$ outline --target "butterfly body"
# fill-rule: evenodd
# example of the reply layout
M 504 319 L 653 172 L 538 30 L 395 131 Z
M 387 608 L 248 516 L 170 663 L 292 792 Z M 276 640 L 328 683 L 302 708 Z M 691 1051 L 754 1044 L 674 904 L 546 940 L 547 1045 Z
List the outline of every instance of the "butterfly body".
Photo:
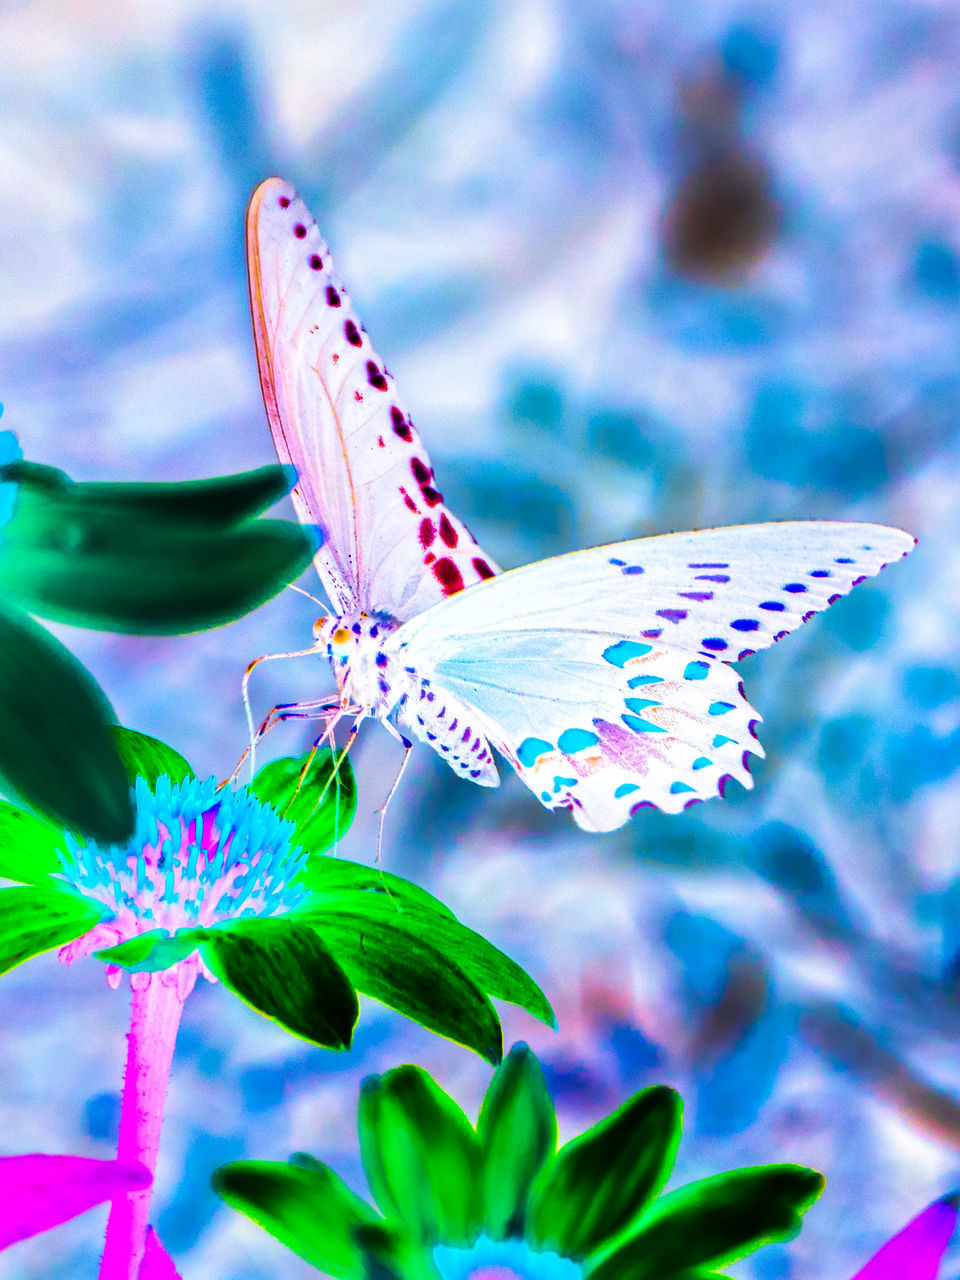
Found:
M 324 532 L 315 565 L 336 613 L 316 626 L 317 650 L 326 651 L 336 678 L 339 710 L 379 720 L 408 746 L 414 738 L 433 748 L 458 774 L 486 787 L 499 783 L 494 748 L 548 809 L 570 809 L 578 825 L 590 831 L 614 830 L 647 804 L 673 813 L 723 791 L 731 779 L 750 787 L 749 756 L 764 754 L 755 734 L 760 717 L 747 701 L 734 663 L 784 636 L 915 545 L 911 535 L 879 525 L 813 521 L 741 526 L 662 535 L 576 552 L 502 573 L 443 502 L 429 458 L 388 373 L 371 347 L 309 212 L 287 184 L 271 178 L 254 193 L 248 216 L 248 252 L 254 327 L 265 405 L 279 456 L 298 470 L 294 500 L 301 518 Z

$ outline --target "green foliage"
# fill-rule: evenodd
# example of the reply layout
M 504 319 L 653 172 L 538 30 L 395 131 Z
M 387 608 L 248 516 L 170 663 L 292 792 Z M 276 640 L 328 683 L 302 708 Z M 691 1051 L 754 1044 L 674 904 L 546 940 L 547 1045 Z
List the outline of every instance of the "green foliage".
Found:
M 64 843 L 62 831 L 12 804 L 0 800 L 0 876 L 24 884 L 38 884 L 46 882 L 50 874 L 60 870 L 59 851 Z
M 524 1234 L 527 1197 L 536 1176 L 546 1161 L 554 1155 L 557 1139 L 556 1113 L 538 1060 L 525 1044 L 516 1044 L 494 1076 L 483 1102 L 477 1124 L 482 1151 L 482 1182 L 486 1232 L 493 1240 Z
M 363 1254 L 355 1242 L 356 1229 L 378 1223 L 378 1215 L 346 1186 L 338 1176 L 318 1161 L 287 1163 L 255 1161 L 239 1161 L 223 1166 L 213 1174 L 212 1185 L 217 1194 L 229 1204 L 250 1218 L 306 1261 L 322 1271 L 345 1280 L 363 1280 L 365 1273 Z
M 311 750 L 300 757 L 289 757 L 273 761 L 260 769 L 250 784 L 250 790 L 261 802 L 269 804 L 284 818 L 297 824 L 293 841 L 312 853 L 323 853 L 348 831 L 356 812 L 357 800 L 355 780 L 348 761 L 329 748 Z
M 63 645 L 26 616 L 0 604 L 0 769 L 8 786 L 46 814 L 103 842 L 120 842 L 133 831 L 133 812 L 129 782 L 110 733 L 113 711 L 96 682 Z
M 71 942 L 90 930 L 106 913 L 106 909 L 100 904 L 73 894 L 61 892 L 51 888 L 30 886 L 0 889 L 0 975 L 36 955 Z
M 673 1166 L 681 1133 L 682 1101 L 677 1093 L 666 1086 L 653 1086 L 637 1093 L 610 1116 L 562 1148 L 537 1190 L 530 1234 L 540 1248 L 552 1249 L 577 1260 L 586 1257 L 630 1224 L 663 1187 Z
M 137 777 L 143 777 L 152 790 L 161 774 L 168 776 L 173 783 L 195 776 L 188 762 L 174 749 L 158 739 L 125 727 L 112 726 L 113 738 L 131 784 L 136 782 Z
M 502 1051 L 500 1024 L 488 994 L 515 1003 L 550 1024 L 554 1020 L 551 1008 L 536 983 L 514 962 L 452 916 L 371 892 L 343 892 L 312 899 L 294 917 L 314 928 L 358 989 L 430 1028 L 472 1048 L 490 1062 L 499 1062 Z
M 165 929 L 157 928 L 137 935 L 118 945 L 94 952 L 94 957 L 105 963 L 122 967 L 131 972 L 156 972 L 170 968 L 196 950 L 197 945 L 191 931 L 179 931 L 171 937 Z
M 454 1245 L 467 1245 L 475 1238 L 481 1222 L 479 1179 L 480 1150 L 476 1134 L 460 1107 L 421 1068 L 405 1065 L 381 1076 L 367 1077 L 361 1088 L 358 1120 L 361 1155 L 370 1189 L 382 1209 L 396 1218 L 415 1241 L 430 1246 L 441 1241 Z
M 356 993 L 348 978 L 314 932 L 288 917 L 241 918 L 211 929 L 181 930 L 178 937 L 192 937 L 208 967 L 226 986 L 258 1012 L 274 1020 L 292 1033 L 327 1049 L 349 1049 L 359 1009 Z
M 826 1182 L 818 1172 L 800 1166 L 785 1164 L 740 1169 L 684 1186 L 657 1201 L 633 1233 L 586 1270 L 590 1280 L 663 1280 L 695 1269 L 715 1268 L 732 1262 L 768 1242 L 792 1238 L 802 1226 L 802 1214 L 821 1193 Z

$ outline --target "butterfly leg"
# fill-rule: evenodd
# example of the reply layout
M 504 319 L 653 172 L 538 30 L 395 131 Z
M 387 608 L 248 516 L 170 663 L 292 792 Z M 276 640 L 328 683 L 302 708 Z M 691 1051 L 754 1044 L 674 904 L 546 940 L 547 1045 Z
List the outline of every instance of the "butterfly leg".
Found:
M 339 699 L 324 698 L 299 703 L 281 704 L 271 709 L 256 731 L 252 732 L 250 742 L 235 766 L 231 778 L 236 778 L 249 757 L 251 777 L 255 771 L 255 751 L 260 742 L 276 725 L 289 719 L 321 719 L 336 722 L 342 709 Z
M 320 652 L 319 648 L 315 645 L 298 651 L 262 655 L 248 663 L 244 673 L 241 689 L 242 697 L 249 732 L 249 745 L 233 774 L 235 778 L 246 758 L 250 757 L 252 774 L 255 768 L 255 752 L 257 744 L 273 724 L 266 725 L 275 711 L 281 710 L 275 707 L 262 723 L 259 731 L 255 733 L 249 693 L 249 682 L 253 672 L 260 663 L 265 661 L 306 656 Z
M 377 849 L 377 867 L 382 866 L 382 844 L 385 820 L 387 809 L 399 785 L 408 762 L 413 745 L 405 740 L 405 748 L 403 761 L 384 802 L 376 811 L 379 815 Z

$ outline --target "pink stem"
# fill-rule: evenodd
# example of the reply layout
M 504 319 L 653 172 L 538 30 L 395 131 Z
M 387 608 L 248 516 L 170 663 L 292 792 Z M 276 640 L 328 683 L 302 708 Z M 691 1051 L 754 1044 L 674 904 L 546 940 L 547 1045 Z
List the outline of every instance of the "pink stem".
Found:
M 139 1160 L 154 1174 L 156 1165 L 167 1085 L 183 1004 L 176 981 L 168 981 L 174 972 L 133 975 L 132 1007 L 119 1134 L 118 1160 Z M 109 1216 L 99 1280 L 136 1280 L 143 1254 L 152 1187 L 117 1198 L 113 1202 Z

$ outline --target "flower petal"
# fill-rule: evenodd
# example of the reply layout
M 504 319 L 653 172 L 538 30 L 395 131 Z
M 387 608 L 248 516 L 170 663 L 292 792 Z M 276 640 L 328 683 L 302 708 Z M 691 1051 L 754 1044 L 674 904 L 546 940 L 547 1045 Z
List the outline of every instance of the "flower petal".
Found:
M 570 1257 L 584 1258 L 633 1222 L 662 1188 L 672 1169 L 680 1137 L 683 1103 L 677 1092 L 665 1086 L 655 1086 L 639 1091 L 610 1116 L 563 1147 L 536 1190 L 531 1211 L 531 1236 L 543 1247 L 554 1248 Z
M 482 1104 L 477 1126 L 483 1154 L 482 1180 L 485 1228 L 491 1237 L 497 1239 L 524 1234 L 527 1198 L 534 1179 L 546 1161 L 555 1154 L 557 1138 L 556 1113 L 538 1060 L 524 1043 L 515 1044 L 495 1073 Z
M 363 1280 L 365 1272 L 363 1253 L 355 1241 L 357 1229 L 381 1222 L 374 1210 L 352 1192 L 332 1170 L 311 1158 L 294 1157 L 290 1164 L 259 1161 L 237 1161 L 222 1166 L 212 1175 L 213 1190 L 225 1201 L 251 1219 L 310 1264 L 338 1280 Z
M 0 975 L 36 955 L 72 941 L 91 930 L 108 911 L 104 905 L 78 895 L 59 891 L 50 887 L 13 887 L 0 890 Z
M 888 1241 L 851 1280 L 937 1280 L 942 1257 L 954 1234 L 958 1213 L 956 1201 L 951 1195 L 931 1204 Z
M 337 1049 L 349 1048 L 359 1011 L 356 991 L 338 964 L 311 929 L 286 917 L 237 919 L 216 928 L 178 931 L 177 939 L 192 937 L 209 968 L 225 985 L 257 1011 L 274 1020 L 293 1033 L 322 1047 Z
M 32 1154 L 0 1157 L 0 1204 L 4 1205 L 0 1219 L 0 1248 L 5 1248 L 19 1241 L 56 1226 L 114 1196 L 142 1189 L 150 1184 L 151 1176 L 146 1167 L 137 1162 L 122 1162 L 64 1155 Z
M 156 1232 L 152 1226 L 147 1226 L 144 1251 L 136 1280 L 182 1280 L 172 1260 L 160 1242 Z
M 661 1280 L 662 1276 L 721 1266 L 747 1254 L 766 1242 L 791 1238 L 801 1229 L 801 1215 L 823 1190 L 824 1178 L 813 1170 L 795 1165 L 783 1164 L 740 1169 L 683 1186 L 654 1203 L 636 1230 L 611 1251 L 586 1261 L 589 1280 Z
M 358 1117 L 362 1163 L 372 1192 L 381 1209 L 398 1217 L 416 1241 L 431 1245 L 441 1241 L 447 1245 L 470 1244 L 477 1236 L 481 1219 L 479 1180 L 480 1151 L 477 1136 L 461 1108 L 419 1067 L 408 1065 L 362 1081 Z

